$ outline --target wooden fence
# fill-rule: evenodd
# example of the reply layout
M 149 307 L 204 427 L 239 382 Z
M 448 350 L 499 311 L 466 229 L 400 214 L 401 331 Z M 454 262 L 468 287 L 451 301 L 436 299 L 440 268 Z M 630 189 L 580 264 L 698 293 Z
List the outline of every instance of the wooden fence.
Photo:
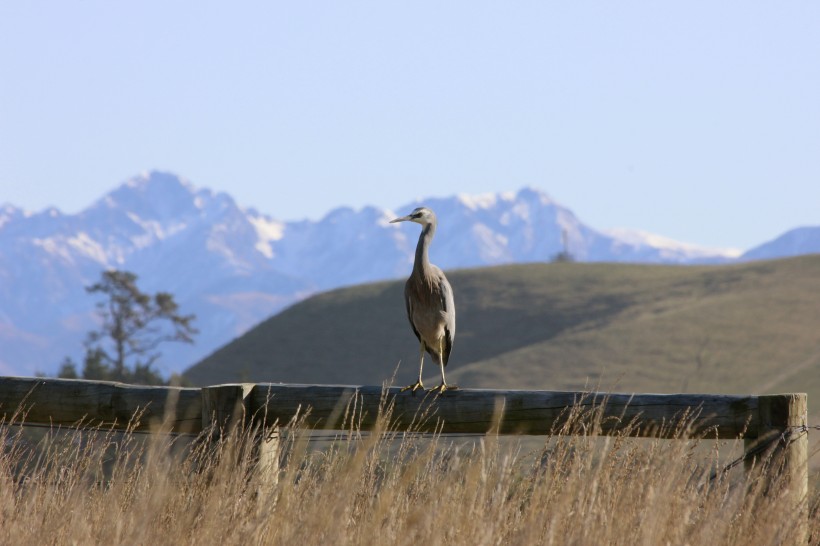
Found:
M 388 428 L 393 430 L 436 431 L 443 433 L 482 433 L 550 435 L 567 417 L 569 408 L 595 408 L 600 412 L 597 429 L 585 431 L 594 434 L 610 434 L 623 429 L 635 436 L 678 437 L 681 432 L 672 425 L 689 414 L 686 435 L 728 439 L 744 437 L 747 469 L 763 456 L 778 455 L 777 474 L 784 479 L 789 493 L 798 506 L 805 505 L 808 489 L 807 399 L 804 393 L 750 396 L 706 394 L 632 394 L 470 389 L 449 391 L 439 396 L 401 392 L 396 387 L 268 384 L 236 384 L 194 388 L 138 386 L 118 383 L 60 379 L 0 377 L 0 419 L 7 424 L 23 416 L 26 424 L 74 426 L 81 422 L 94 426 L 150 431 L 161 425 L 167 431 L 197 434 L 214 424 L 253 422 L 264 426 L 286 424 L 299 411 L 304 417 L 304 425 L 314 429 L 340 429 L 348 405 L 354 400 L 359 429 L 368 430 L 375 426 L 380 409 L 386 403 L 393 406 Z M 259 450 L 269 465 L 276 465 L 278 446 L 273 442 Z M 135 414 L 141 415 L 138 421 L 132 421 Z

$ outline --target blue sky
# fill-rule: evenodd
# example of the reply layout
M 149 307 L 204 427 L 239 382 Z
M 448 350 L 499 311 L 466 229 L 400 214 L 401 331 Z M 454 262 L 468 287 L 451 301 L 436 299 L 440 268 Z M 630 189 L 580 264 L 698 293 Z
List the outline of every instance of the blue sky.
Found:
M 319 217 L 337 205 L 395 207 L 418 197 L 514 190 L 525 185 L 540 187 L 596 228 L 631 227 L 706 246 L 747 248 L 799 225 L 820 225 L 820 2 L 480 2 L 259 2 L 161 1 L 119 2 L 83 0 L 0 3 L 0 200 L 35 211 L 50 205 L 75 213 L 130 176 L 152 168 L 176 172 L 199 186 L 230 192 L 239 202 L 284 220 Z

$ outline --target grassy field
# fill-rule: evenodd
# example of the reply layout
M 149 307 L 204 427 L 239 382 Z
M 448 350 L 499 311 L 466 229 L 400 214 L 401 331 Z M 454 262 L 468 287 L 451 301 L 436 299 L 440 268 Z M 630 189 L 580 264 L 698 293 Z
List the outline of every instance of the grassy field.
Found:
M 711 478 L 713 468 L 720 468 L 732 455 L 732 441 L 633 439 L 625 435 L 598 439 L 581 433 L 595 427 L 597 413 L 578 411 L 561 432 L 577 434 L 550 436 L 532 448 L 494 436 L 458 439 L 386 433 L 359 434 L 354 427 L 336 441 L 315 446 L 309 432 L 294 428 L 283 446 L 284 456 L 276 481 L 262 481 L 255 471 L 246 433 L 227 435 L 218 441 L 100 432 L 47 433 L 33 446 L 14 427 L 0 426 L 0 544 L 34 544 L 284 544 L 579 545 L 795 545 L 807 528 L 814 545 L 820 535 L 817 494 L 800 506 L 781 495 L 783 484 L 766 482 L 759 473 L 744 474 L 734 471 Z

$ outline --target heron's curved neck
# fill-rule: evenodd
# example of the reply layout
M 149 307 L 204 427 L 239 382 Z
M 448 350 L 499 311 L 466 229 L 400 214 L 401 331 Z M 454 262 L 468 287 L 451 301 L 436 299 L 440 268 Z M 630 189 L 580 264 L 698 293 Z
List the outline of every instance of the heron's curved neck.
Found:
M 431 274 L 431 269 L 428 252 L 428 249 L 436 229 L 436 226 L 433 222 L 424 226 L 420 235 L 417 246 L 415 256 L 414 269 L 423 275 L 427 275 Z

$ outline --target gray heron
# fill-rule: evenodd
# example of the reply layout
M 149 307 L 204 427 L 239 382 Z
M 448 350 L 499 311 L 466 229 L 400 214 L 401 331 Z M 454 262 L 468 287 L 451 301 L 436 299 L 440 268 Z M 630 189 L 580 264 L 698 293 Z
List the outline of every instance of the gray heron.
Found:
M 412 329 L 420 343 L 420 361 L 418 382 L 402 389 L 415 391 L 419 388 L 423 389 L 422 374 L 425 351 L 438 361 L 441 372 L 441 385 L 430 390 L 441 392 L 457 387 L 447 386 L 444 369 L 448 362 L 455 335 L 455 307 L 452 289 L 442 270 L 429 262 L 428 250 L 437 226 L 437 218 L 433 211 L 424 207 L 419 207 L 406 216 L 394 219 L 391 223 L 408 221 L 420 224 L 422 229 L 417 245 L 413 270 L 405 285 L 404 293 L 407 313 Z

